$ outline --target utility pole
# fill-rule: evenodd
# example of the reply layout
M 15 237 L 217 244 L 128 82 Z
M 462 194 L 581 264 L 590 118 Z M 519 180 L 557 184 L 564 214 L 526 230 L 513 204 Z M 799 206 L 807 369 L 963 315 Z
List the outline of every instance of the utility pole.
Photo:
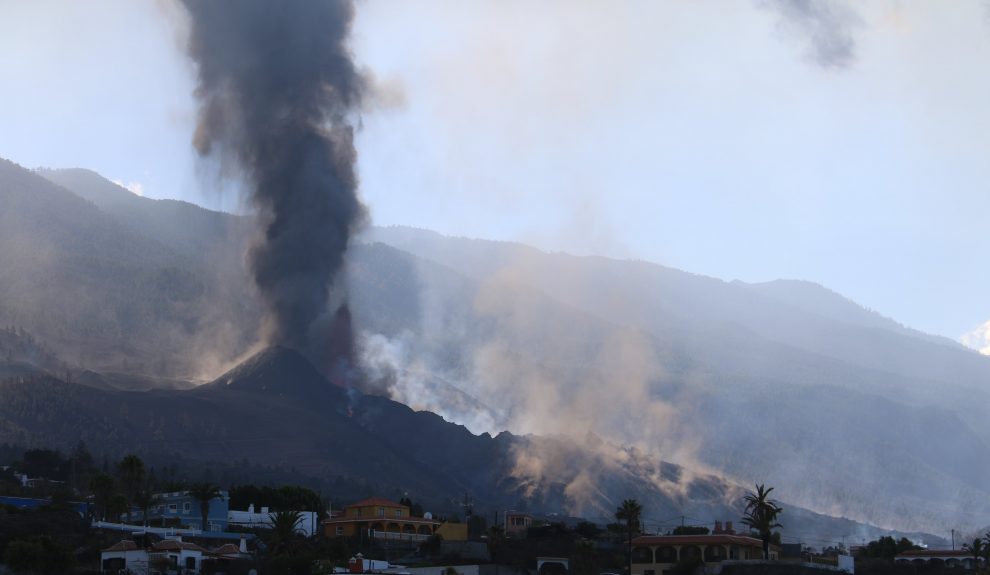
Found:
M 952 550 L 955 550 L 954 541 L 954 529 L 952 529 L 951 532 L 951 540 Z

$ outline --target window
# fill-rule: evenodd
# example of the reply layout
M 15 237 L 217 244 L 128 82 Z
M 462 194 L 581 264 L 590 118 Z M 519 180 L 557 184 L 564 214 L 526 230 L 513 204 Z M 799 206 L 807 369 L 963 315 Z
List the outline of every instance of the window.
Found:
M 400 509 L 396 509 L 395 512 L 395 517 L 402 517 L 402 510 Z
M 380 517 L 384 517 L 385 515 L 385 511 L 384 507 L 379 507 L 378 510 L 378 516 Z
M 189 502 L 184 502 L 183 505 L 183 513 L 189 513 L 191 510 L 191 503 Z
M 336 535 L 339 536 L 343 536 L 344 534 L 344 529 L 342 526 L 338 526 L 337 528 L 336 526 Z
M 186 557 L 185 562 L 185 567 L 186 569 L 195 570 L 196 568 L 196 558 L 194 557 Z M 653 575 L 651 574 L 646 574 L 649 575 Z
M 171 512 L 177 512 L 177 504 L 173 503 L 169 504 L 168 505 L 168 510 Z

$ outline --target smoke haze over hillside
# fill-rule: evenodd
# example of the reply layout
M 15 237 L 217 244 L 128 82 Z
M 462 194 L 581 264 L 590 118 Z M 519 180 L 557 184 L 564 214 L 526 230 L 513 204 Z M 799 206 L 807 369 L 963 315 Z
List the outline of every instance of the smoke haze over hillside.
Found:
M 990 351 L 990 267 L 978 264 L 990 248 L 985 219 L 990 210 L 990 129 L 990 63 L 990 22 L 985 2 L 860 4 L 845 0 L 751 0 L 740 3 L 423 1 L 186 1 L 163 3 L 172 28 L 150 4 L 110 0 L 104 9 L 50 0 L 6 5 L 0 25 L 0 65 L 8 79 L 0 127 L 0 187 L 0 326 L 16 325 L 16 352 L 0 368 L 15 377 L 57 371 L 50 393 L 79 384 L 113 395 L 126 412 L 128 399 L 113 391 L 188 387 L 224 372 L 264 395 L 284 377 L 301 397 L 327 383 L 311 374 L 298 350 L 335 383 L 361 385 L 366 409 L 358 420 L 321 422 L 321 429 L 374 431 L 375 440 L 402 433 L 400 451 L 423 450 L 413 463 L 441 469 L 447 439 L 489 470 L 474 444 L 498 452 L 500 478 L 459 475 L 455 486 L 522 498 L 558 512 L 610 514 L 626 489 L 649 494 L 665 509 L 699 502 L 711 513 L 735 509 L 740 486 L 767 482 L 788 504 L 884 526 L 945 531 L 990 523 L 990 422 L 980 408 L 990 402 Z M 19 409 L 36 401 L 24 385 L 0 430 L 43 432 L 46 413 Z M 439 435 L 425 438 L 374 418 L 382 412 L 405 414 Z M 476 437 L 429 414 L 410 415 L 377 394 L 494 436 Z M 336 416 L 360 395 L 334 389 Z M 238 208 L 236 217 L 165 197 Z M 26 170 L 21 164 L 94 169 Z M 99 410 L 91 400 L 81 421 Z

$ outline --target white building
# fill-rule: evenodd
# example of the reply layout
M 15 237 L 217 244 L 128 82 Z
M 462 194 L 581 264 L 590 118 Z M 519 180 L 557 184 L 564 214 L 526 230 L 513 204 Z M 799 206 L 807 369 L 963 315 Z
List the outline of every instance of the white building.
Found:
M 126 570 L 136 575 L 148 575 L 149 571 L 148 565 L 149 557 L 147 550 L 138 548 L 135 542 L 130 540 L 122 540 L 101 552 L 101 570 L 105 573 L 118 573 Z
M 204 557 L 209 555 L 209 551 L 195 544 L 181 541 L 181 539 L 169 539 L 157 543 L 148 548 L 139 548 L 133 540 L 123 540 L 101 552 L 101 570 L 105 573 L 117 573 L 126 571 L 134 575 L 149 575 L 153 571 L 166 571 L 199 574 Z
M 247 511 L 231 510 L 228 511 L 228 525 L 236 525 L 244 527 L 251 527 L 270 528 L 272 525 L 272 514 L 267 507 L 261 507 L 259 512 L 255 512 L 255 506 L 250 504 Z M 299 512 L 301 518 L 296 527 L 298 531 L 308 537 L 314 536 L 319 528 L 318 513 L 310 511 Z

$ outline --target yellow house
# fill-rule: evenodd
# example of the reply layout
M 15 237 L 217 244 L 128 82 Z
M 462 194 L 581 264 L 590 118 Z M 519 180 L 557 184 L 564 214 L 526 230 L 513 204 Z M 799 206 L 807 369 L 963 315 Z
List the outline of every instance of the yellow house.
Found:
M 680 561 L 699 561 L 707 565 L 721 562 L 725 560 L 759 560 L 763 558 L 762 541 L 753 537 L 731 534 L 642 536 L 632 540 L 632 575 L 662 575 Z M 770 546 L 770 560 L 778 559 L 779 549 L 775 544 Z
M 445 522 L 440 525 L 435 532 L 442 537 L 444 541 L 468 541 L 468 525 L 464 523 Z
M 441 533 L 445 540 L 455 540 L 459 533 L 456 529 L 433 519 L 429 514 L 422 518 L 411 516 L 409 507 L 396 502 L 381 498 L 370 498 L 345 507 L 342 514 L 324 521 L 325 535 L 330 538 L 363 535 L 369 538 L 418 542 L 424 541 L 435 533 Z M 466 540 L 466 525 L 464 536 Z

